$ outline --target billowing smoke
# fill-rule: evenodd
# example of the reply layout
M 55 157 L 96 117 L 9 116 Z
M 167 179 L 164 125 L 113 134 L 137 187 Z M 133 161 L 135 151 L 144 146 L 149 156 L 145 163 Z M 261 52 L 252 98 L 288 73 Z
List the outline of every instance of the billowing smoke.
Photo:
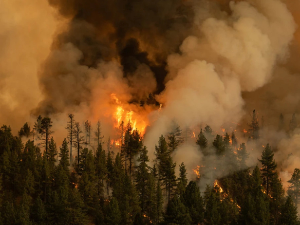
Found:
M 195 21 L 198 26 L 198 36 L 190 36 L 186 38 L 180 48 L 181 53 L 173 54 L 168 57 L 169 79 L 166 84 L 166 89 L 158 97 L 159 101 L 164 103 L 164 108 L 161 112 L 162 116 L 157 120 L 157 126 L 153 126 L 149 134 L 155 135 L 166 132 L 172 120 L 176 120 L 182 127 L 198 124 L 209 124 L 215 128 L 219 127 L 227 121 L 238 121 L 242 115 L 242 109 L 244 102 L 242 98 L 242 92 L 253 91 L 265 85 L 270 79 L 273 71 L 273 67 L 278 60 L 284 60 L 287 54 L 288 46 L 293 38 L 296 25 L 291 14 L 283 3 L 279 1 L 270 0 L 266 1 L 252 1 L 252 5 L 247 2 L 230 3 L 231 14 L 225 15 L 222 19 L 208 18 L 203 21 Z

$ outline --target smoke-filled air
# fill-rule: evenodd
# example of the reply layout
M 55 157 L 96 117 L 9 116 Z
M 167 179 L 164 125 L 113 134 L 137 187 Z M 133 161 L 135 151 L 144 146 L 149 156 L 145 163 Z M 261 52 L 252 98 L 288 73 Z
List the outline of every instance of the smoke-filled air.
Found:
M 216 192 L 224 203 L 226 198 L 236 208 L 234 214 L 238 219 L 233 223 L 233 215 L 227 224 L 242 224 L 251 219 L 242 217 L 245 208 L 244 201 L 232 192 L 229 180 L 244 175 L 251 179 L 261 176 L 261 190 L 270 200 L 270 217 L 248 224 L 283 224 L 283 212 L 271 202 L 278 198 L 272 186 L 276 179 L 282 188 L 283 206 L 288 205 L 291 197 L 296 206 L 300 201 L 300 170 L 296 173 L 300 165 L 300 127 L 297 123 L 300 119 L 300 30 L 300 0 L 135 0 L 70 1 L 60 0 L 30 0 L 23 2 L 15 0 L 2 0 L 0 10 L 0 121 L 3 133 L 9 125 L 14 138 L 20 140 L 21 152 L 26 152 L 30 146 L 38 149 L 46 161 L 55 158 L 53 166 L 61 165 L 63 153 L 51 155 L 50 150 L 54 145 L 68 148 L 70 181 L 83 199 L 84 204 L 91 204 L 80 187 L 85 181 L 82 160 L 88 158 L 89 150 L 96 160 L 100 158 L 99 148 L 104 151 L 104 158 L 112 157 L 114 165 L 119 162 L 129 180 L 139 193 L 140 201 L 136 208 L 129 212 L 126 224 L 144 224 L 139 219 L 156 224 L 223 224 L 213 221 L 213 209 L 209 210 L 209 196 Z M 120 221 L 124 221 L 124 203 L 109 176 L 118 176 L 105 172 L 97 192 L 104 206 L 101 216 L 92 217 L 93 211 L 88 208 L 83 224 L 120 224 L 108 216 L 117 203 L 120 208 Z M 195 182 L 204 205 L 202 218 L 194 215 L 196 211 L 189 211 L 190 222 L 172 222 L 170 210 L 176 195 L 188 207 L 188 201 L 181 199 L 191 185 L 182 184 L 182 175 L 185 168 L 187 182 Z M 157 193 L 162 189 L 162 216 L 152 212 L 139 191 L 139 169 L 146 161 L 149 174 L 154 174 L 147 185 L 154 185 Z M 172 166 L 178 179 L 173 190 L 171 181 L 166 181 L 166 165 Z M 47 198 L 46 187 L 40 186 L 45 192 L 38 198 L 46 205 L 54 195 Z M 16 145 L 0 143 L 0 148 L 11 149 Z M 34 200 L 39 194 L 24 191 Z M 12 187 L 5 183 L 5 174 L 2 170 L 4 188 Z M 277 163 L 266 166 L 266 158 Z M 65 224 L 78 224 L 69 219 Z M 13 195 L 23 194 L 22 188 Z M 24 203 L 14 203 L 17 208 Z M 33 170 L 31 176 L 37 177 Z M 235 190 L 242 189 L 244 184 Z

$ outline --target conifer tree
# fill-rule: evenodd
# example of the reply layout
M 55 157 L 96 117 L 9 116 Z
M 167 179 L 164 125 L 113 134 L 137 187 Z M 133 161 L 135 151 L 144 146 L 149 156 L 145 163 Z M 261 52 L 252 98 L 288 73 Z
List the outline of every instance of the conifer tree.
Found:
M 99 120 L 97 123 L 97 125 L 95 133 L 95 137 L 97 144 L 97 149 L 99 145 L 104 143 L 101 142 L 103 141 L 101 140 L 105 137 L 103 135 L 102 137 L 101 128 L 101 124 Z
M 280 225 L 299 225 L 298 215 L 297 214 L 297 208 L 294 204 L 291 196 L 288 196 L 284 205 L 283 205 L 280 217 Z
M 248 157 L 249 154 L 248 154 L 246 150 L 246 146 L 245 143 L 241 143 L 243 144 L 240 144 L 240 148 L 237 151 L 237 159 L 239 162 L 239 166 L 242 170 L 243 169 L 247 168 L 246 161 Z
M 182 143 L 183 143 L 183 139 L 181 135 L 182 133 L 182 132 L 179 126 L 176 126 L 173 131 L 169 133 L 168 138 L 168 145 L 170 153 L 174 152 L 177 147 Z
M 30 127 L 27 122 L 23 125 L 23 126 L 18 133 L 19 135 L 19 137 L 27 137 L 28 139 L 29 135 L 30 137 L 31 131 Z
M 266 147 L 262 153 L 261 159 L 259 160 L 262 164 L 262 170 L 261 168 L 262 174 L 262 178 L 263 182 L 262 183 L 266 189 L 266 194 L 268 195 L 270 191 L 270 187 L 272 179 L 276 173 L 275 170 L 277 166 L 274 159 L 273 160 L 274 154 L 269 144 L 267 144 Z
M 82 144 L 84 140 L 84 136 L 82 136 L 82 131 L 79 123 L 75 123 L 74 130 L 73 129 L 74 137 L 75 137 L 74 140 L 74 146 L 77 150 L 77 163 L 79 166 L 80 158 L 80 151 L 82 148 Z
M 288 193 L 293 200 L 294 200 L 295 204 L 298 204 L 300 199 L 300 169 L 296 168 L 295 168 L 291 178 L 288 182 L 291 184 L 288 189 Z
M 183 195 L 185 191 L 187 184 L 188 181 L 187 178 L 186 168 L 184 164 L 185 163 L 181 163 L 179 166 L 179 171 L 180 171 L 178 180 L 177 181 L 177 194 L 181 197 L 181 201 L 183 199 Z
M 147 163 L 149 160 L 147 153 L 148 152 L 145 146 L 142 150 L 138 159 L 139 165 L 137 166 L 136 177 L 135 176 L 136 182 L 136 187 L 139 197 L 140 204 L 142 213 L 145 213 L 146 207 L 146 205 L 150 199 L 148 199 L 149 197 L 148 189 L 150 176 L 149 169 Z
M 68 121 L 66 129 L 68 130 L 68 138 L 70 145 L 70 164 L 72 163 L 73 155 L 73 153 L 72 148 L 74 144 L 73 142 L 75 138 L 75 132 L 74 134 L 75 124 L 74 116 L 73 114 L 69 114 L 68 117 L 69 117 L 69 121 Z
M 51 129 L 52 125 L 52 121 L 49 117 L 45 117 L 41 119 L 40 126 L 38 130 L 40 135 L 41 135 L 41 139 L 43 144 L 45 148 L 45 152 L 47 155 L 49 146 L 50 138 L 51 137 L 50 135 L 54 132 Z
M 213 190 L 208 186 L 207 186 L 204 197 L 205 199 L 205 204 L 206 208 L 204 216 L 205 219 L 207 224 L 214 224 L 218 225 L 222 223 L 220 211 L 221 207 L 221 204 L 220 193 L 218 189 L 217 190 Z
M 105 152 L 102 148 L 102 146 L 101 142 L 100 142 L 97 148 L 95 158 L 95 162 L 97 181 L 97 188 L 98 196 L 103 196 L 104 194 L 104 189 L 103 191 L 104 185 L 104 181 L 106 177 L 107 172 L 106 161 L 106 156 Z
M 155 204 L 155 208 L 153 219 L 154 224 L 159 224 L 161 221 L 163 214 L 163 199 L 161 187 L 160 181 L 158 180 L 156 185 L 156 189 Z
M 192 220 L 192 224 L 202 224 L 204 219 L 204 203 L 202 198 L 200 194 L 200 190 L 195 181 L 190 181 L 188 185 L 185 190 L 184 195 L 184 203 L 189 210 L 190 215 Z
M 207 145 L 207 141 L 206 137 L 205 137 L 203 132 L 201 128 L 200 134 L 199 132 L 198 138 L 196 142 L 196 143 L 200 148 L 201 150 L 204 155 L 208 155 L 206 151 L 207 146 L 208 144 Z
M 191 218 L 189 214 L 188 210 L 185 205 L 181 202 L 180 198 L 176 196 L 174 196 L 168 203 L 167 209 L 165 215 L 165 222 L 166 224 L 187 225 L 191 224 Z
M 43 225 L 46 224 L 47 220 L 47 213 L 46 208 L 43 202 L 40 198 L 39 196 L 38 196 L 35 201 L 31 209 L 31 217 L 34 223 L 37 224 Z
M 54 167 L 56 160 L 57 150 L 56 143 L 54 141 L 53 137 L 52 137 L 49 143 L 49 149 L 47 153 L 47 158 L 49 162 L 49 164 L 51 168 L 52 171 L 54 169 Z
M 89 144 L 90 145 L 91 128 L 91 123 L 87 120 L 84 124 L 85 128 L 85 142 L 86 148 Z
M 250 124 L 249 125 L 250 129 L 249 127 L 250 134 L 249 138 L 253 140 L 257 140 L 259 137 L 259 124 L 258 117 L 256 111 L 257 110 L 253 110 L 252 119 Z
M 66 139 L 65 138 L 60 149 L 59 157 L 60 157 L 59 165 L 68 173 L 69 173 L 69 165 L 70 167 L 69 159 L 69 155 L 68 144 Z
M 105 220 L 107 225 L 112 224 L 117 225 L 121 223 L 121 213 L 119 207 L 118 202 L 116 198 L 112 197 L 106 209 L 106 216 Z
M 114 168 L 112 159 L 111 154 L 111 153 L 112 152 L 108 151 L 107 159 L 106 163 L 107 171 L 106 181 L 107 185 L 107 195 L 109 195 L 109 188 L 112 184 L 113 168 Z
M 217 135 L 214 141 L 213 140 L 213 145 L 216 149 L 216 153 L 219 155 L 223 155 L 225 152 L 225 147 L 222 137 L 223 136 Z

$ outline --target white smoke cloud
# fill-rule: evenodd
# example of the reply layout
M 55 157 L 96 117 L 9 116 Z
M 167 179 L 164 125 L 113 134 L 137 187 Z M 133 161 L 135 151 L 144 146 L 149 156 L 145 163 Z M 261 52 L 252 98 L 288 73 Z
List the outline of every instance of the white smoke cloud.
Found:
M 161 134 L 166 134 L 172 120 L 177 121 L 180 126 L 185 127 L 198 124 L 209 124 L 213 127 L 219 127 L 230 120 L 237 121 L 243 114 L 243 105 L 242 92 L 255 90 L 264 85 L 270 80 L 273 68 L 277 61 L 284 59 L 287 54 L 287 48 L 292 39 L 296 26 L 291 14 L 283 3 L 278 0 L 269 0 L 265 1 L 251 1 L 251 4 L 244 1 L 230 4 L 231 14 L 217 18 L 208 18 L 203 21 L 194 21 L 198 26 L 198 36 L 188 36 L 180 47 L 181 54 L 169 55 L 168 66 L 170 73 L 167 79 L 166 89 L 157 99 L 164 104 L 159 118 L 145 137 L 145 144 L 152 150 L 154 146 L 153 140 L 157 140 Z

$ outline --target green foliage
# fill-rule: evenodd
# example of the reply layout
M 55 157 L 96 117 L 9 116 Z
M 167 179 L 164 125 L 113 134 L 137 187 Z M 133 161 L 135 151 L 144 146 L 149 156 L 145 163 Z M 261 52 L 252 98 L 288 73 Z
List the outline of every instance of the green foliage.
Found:
M 280 223 L 278 224 L 285 225 L 298 225 L 300 224 L 298 218 L 297 208 L 294 204 L 291 196 L 288 196 L 285 203 L 282 207 L 282 209 L 280 217 Z
M 204 134 L 201 128 L 200 134 L 199 132 L 198 138 L 196 142 L 196 143 L 200 148 L 202 152 L 204 155 L 208 155 L 207 150 L 206 152 L 207 145 L 208 147 L 207 139 Z
M 188 210 L 185 205 L 181 202 L 180 198 L 176 196 L 174 196 L 168 203 L 168 204 L 165 216 L 165 222 L 166 224 L 187 225 L 191 224 L 191 219 Z
M 20 137 L 27 137 L 28 139 L 29 135 L 30 137 L 31 131 L 30 127 L 27 122 L 23 125 L 23 126 L 18 133 Z
M 261 172 L 262 170 L 262 176 L 263 184 L 266 189 L 266 193 L 269 194 L 270 190 L 271 183 L 272 179 L 276 173 L 275 170 L 277 167 L 277 163 L 276 165 L 274 158 L 273 160 L 274 154 L 269 144 L 267 144 L 267 145 L 262 153 L 261 159 L 259 160 L 262 164 L 262 167 Z
M 176 165 L 173 160 L 173 153 L 181 139 L 179 126 L 167 137 L 168 141 L 161 135 L 155 148 L 155 157 L 153 165 L 148 156 L 148 150 L 143 145 L 142 138 L 137 131 L 132 131 L 130 123 L 126 128 L 121 150 L 121 154 L 113 152 L 109 142 L 106 151 L 102 145 L 102 136 L 98 135 L 96 149 L 82 148 L 82 142 L 75 146 L 80 150 L 78 160 L 74 165 L 70 167 L 68 143 L 65 138 L 62 143 L 58 157 L 55 141 L 51 136 L 51 119 L 39 117 L 35 125 L 35 131 L 39 133 L 43 143 L 47 140 L 47 151 L 42 153 L 33 141 L 28 140 L 24 145 L 19 137 L 14 137 L 9 127 L 3 125 L 0 130 L 0 224 L 134 224 L 194 224 L 215 225 L 254 224 L 264 225 L 299 224 L 296 207 L 293 202 L 297 202 L 300 188 L 300 175 L 299 168 L 295 170 L 290 180 L 289 197 L 285 200 L 281 181 L 278 176 L 273 152 L 268 144 L 260 160 L 262 167 L 261 171 L 257 166 L 251 174 L 246 164 L 247 157 L 246 144 L 242 143 L 238 149 L 234 132 L 230 138 L 227 133 L 224 138 L 218 134 L 213 141 L 211 128 L 207 126 L 199 135 L 197 142 L 205 156 L 204 164 L 201 165 L 203 176 L 196 181 L 188 181 L 188 175 L 193 172 L 183 163 L 179 164 L 179 175 L 175 174 Z M 229 175 L 218 178 L 218 184 L 213 187 L 208 186 L 202 198 L 199 187 L 216 176 L 222 176 L 224 171 Z M 211 156 L 207 151 L 212 144 L 218 152 L 215 161 L 211 160 Z M 47 128 L 48 130 L 48 139 L 45 137 Z M 74 135 L 74 143 L 78 144 Z

